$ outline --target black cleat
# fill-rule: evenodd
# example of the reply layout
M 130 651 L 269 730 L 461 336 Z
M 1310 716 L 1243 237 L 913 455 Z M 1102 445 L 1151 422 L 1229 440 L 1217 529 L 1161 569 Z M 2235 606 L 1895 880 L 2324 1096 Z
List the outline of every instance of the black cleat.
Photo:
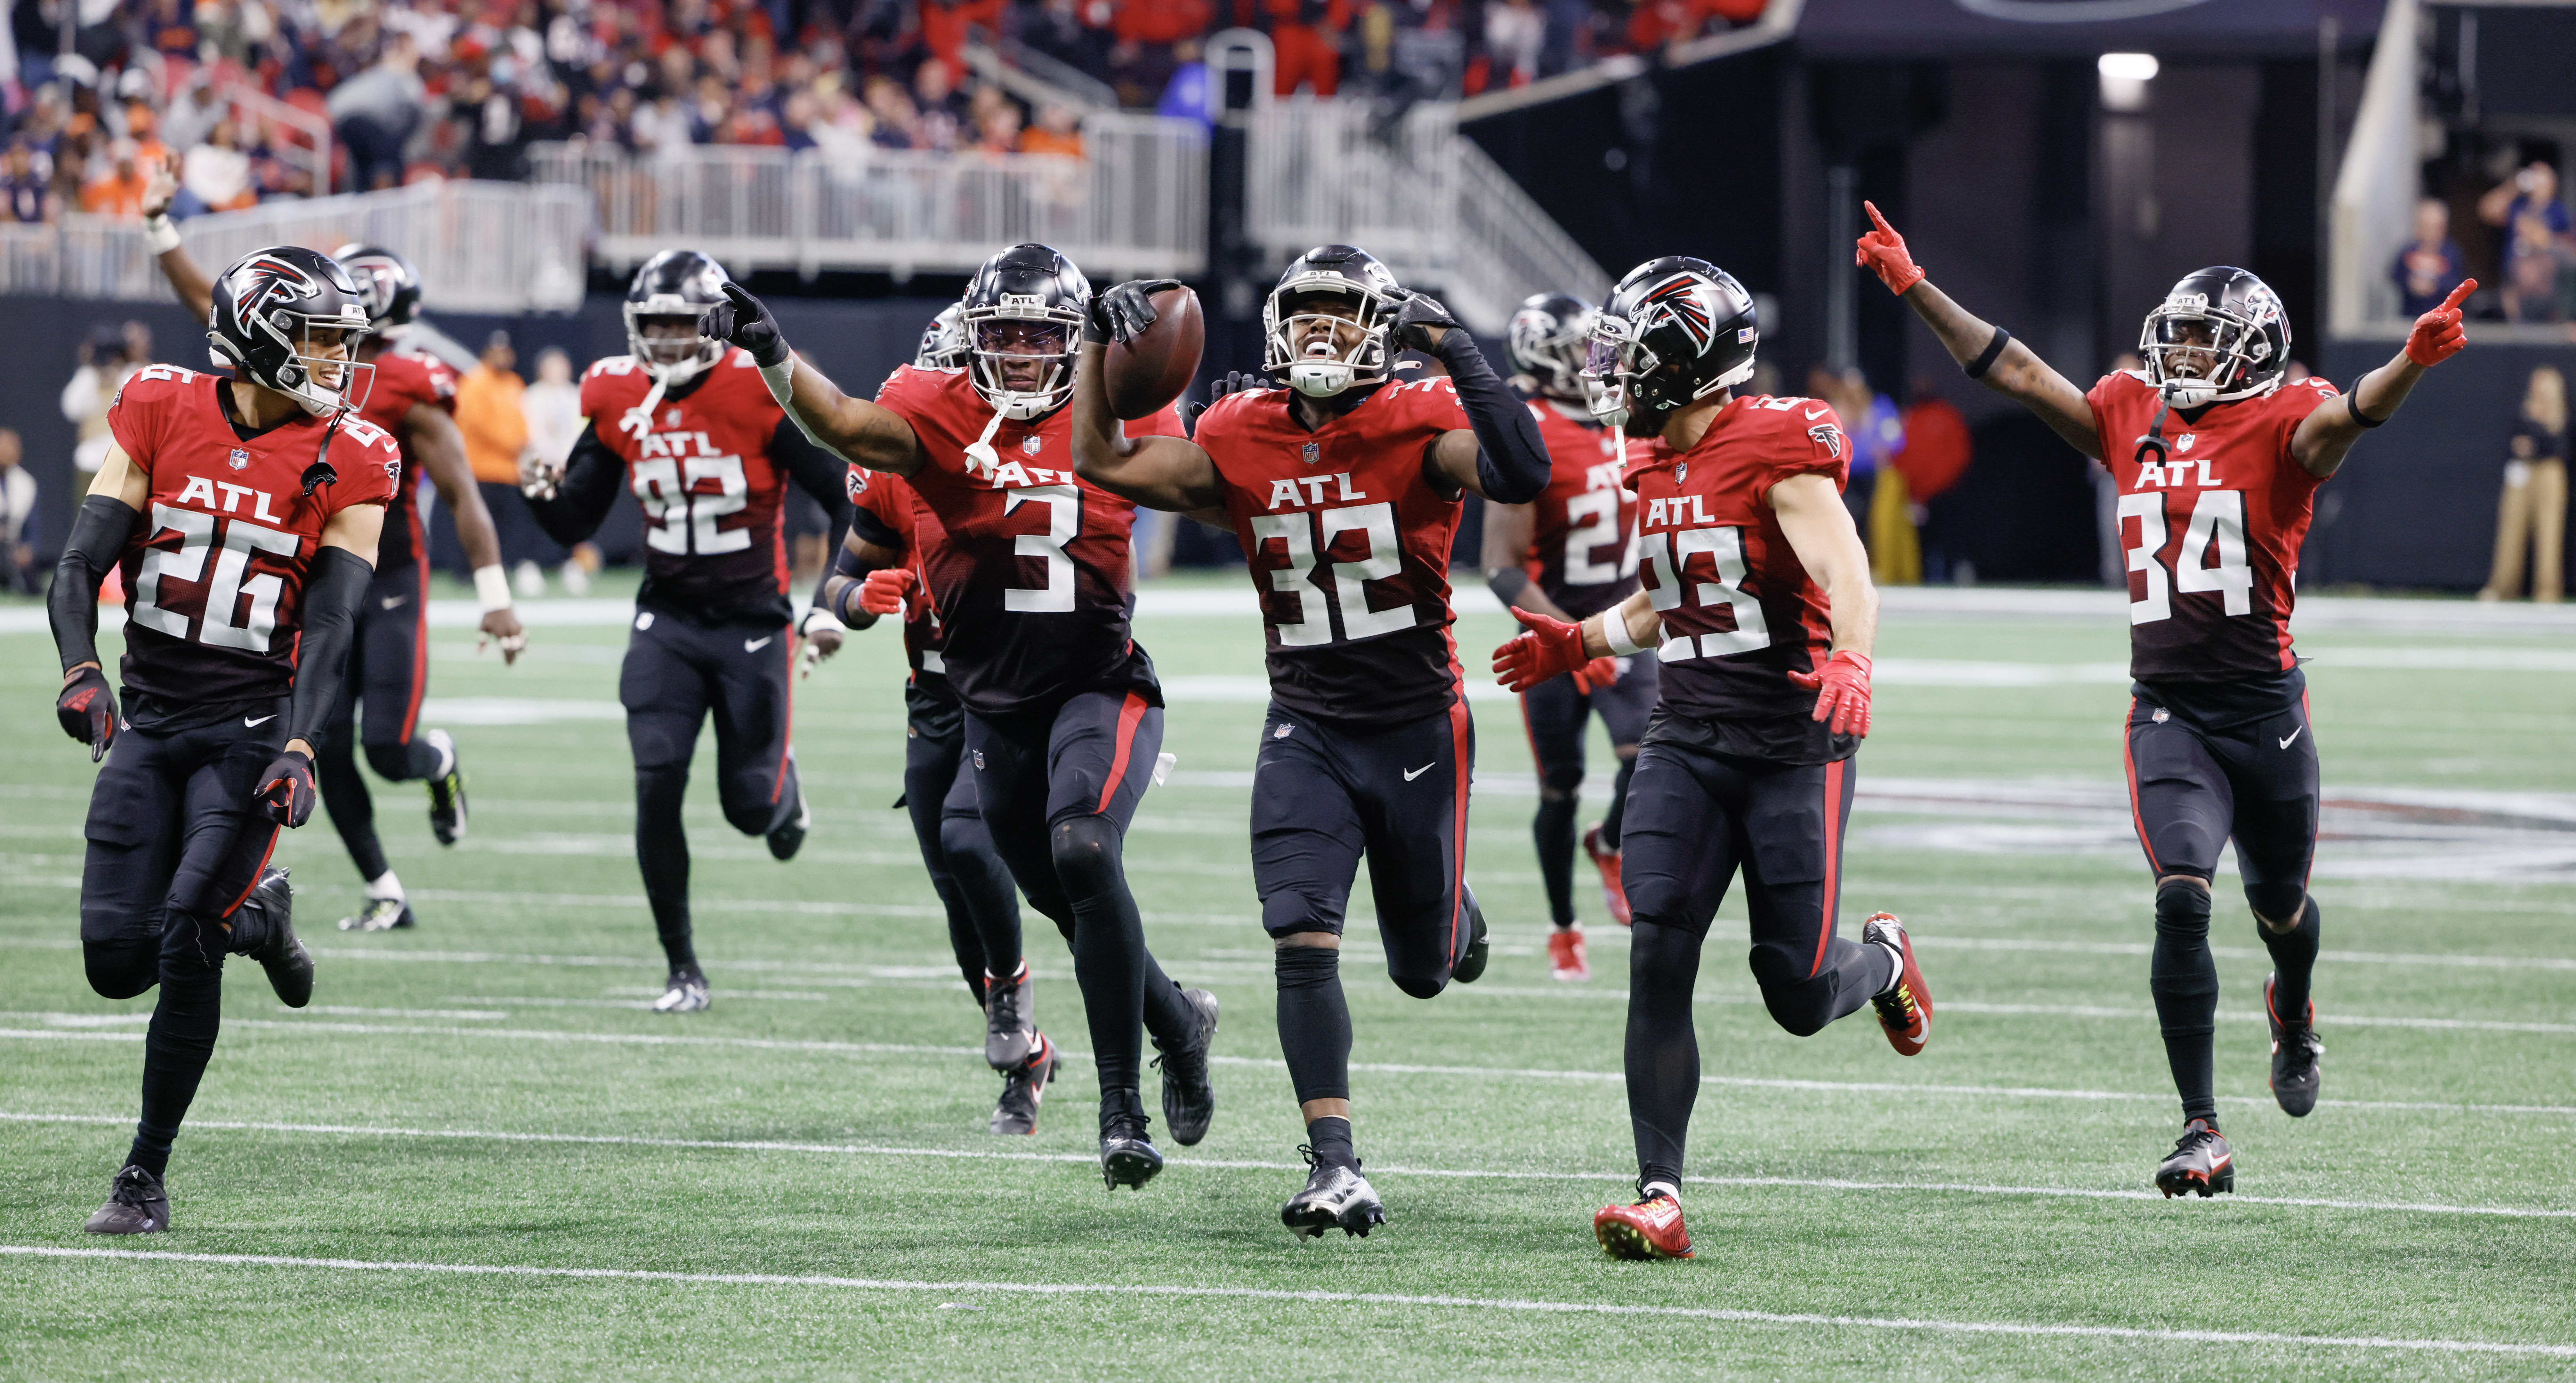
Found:
M 990 1132 L 995 1135 L 1032 1135 L 1036 1132 L 1038 1108 L 1045 1088 L 1054 1078 L 1061 1063 L 1061 1057 L 1051 1043 L 1040 1034 L 1037 1038 L 1038 1047 L 1022 1066 L 1005 1073 L 1005 1085 L 990 1122 Z
M 769 831 L 764 838 L 769 851 L 775 859 L 783 862 L 792 859 L 802 847 L 811 823 L 810 808 L 803 793 L 800 779 L 797 786 L 796 811 L 790 819 Z
M 708 984 L 701 970 L 694 964 L 673 968 L 668 978 L 666 992 L 651 1004 L 652 1011 L 663 1013 L 685 1013 L 701 1011 L 709 1007 L 711 1002 Z
M 2195 1193 L 2205 1198 L 2233 1190 L 2232 1152 L 2223 1136 L 2208 1121 L 2196 1118 L 2188 1122 L 2172 1153 L 2160 1164 L 2153 1181 L 2167 1198 Z
M 2281 1108 L 2292 1117 L 2304 1117 L 2313 1110 L 2321 1084 L 2320 1058 L 2325 1046 L 2314 1031 L 2314 1007 L 2311 1001 L 2301 1023 L 2295 1026 L 2287 1025 L 2279 1018 L 2273 1004 L 2273 989 L 2277 977 L 2267 977 L 2264 993 L 2266 1013 L 2271 1035 L 2271 1087 Z
M 292 894 L 285 867 L 267 867 L 236 913 L 256 910 L 259 923 L 253 943 L 242 951 L 260 964 L 279 999 L 288 1007 L 300 1009 L 308 1005 L 312 997 L 315 969 L 313 960 L 291 926 Z M 241 922 L 234 923 L 238 934 Z
M 468 807 L 464 775 L 461 771 L 461 762 L 451 735 L 441 728 L 425 731 L 424 739 L 440 757 L 440 766 L 429 779 L 430 821 L 435 837 L 442 846 L 452 846 L 467 833 Z
M 1311 1147 L 1301 1146 L 1298 1150 L 1312 1168 L 1306 1187 L 1282 1207 L 1281 1220 L 1293 1233 L 1313 1239 L 1338 1226 L 1348 1236 L 1366 1237 L 1372 1228 L 1386 1223 L 1382 1203 L 1355 1163 L 1350 1166 L 1320 1162 Z
M 1163 1158 L 1151 1141 L 1147 1118 L 1139 1111 L 1131 1109 L 1103 1117 L 1100 1139 L 1102 1173 L 1106 1187 L 1113 1190 L 1122 1185 L 1139 1189 L 1163 1168 Z
M 84 1231 L 91 1234 L 120 1235 L 166 1232 L 170 1222 L 170 1208 L 166 1190 L 160 1179 L 138 1166 L 130 1164 L 122 1168 L 112 1180 L 109 1200 L 84 1223 Z
M 1033 1024 L 1033 979 L 1025 961 L 1012 981 L 1003 981 L 987 976 L 985 1002 L 988 1024 L 984 1051 L 989 1066 L 1007 1074 L 1028 1065 L 1042 1041 Z
M 1488 927 L 1472 893 L 1462 883 L 1463 902 L 1469 916 L 1471 930 L 1466 948 L 1453 966 L 1451 977 L 1456 983 L 1471 984 L 1480 979 L 1486 969 L 1490 954 Z
M 373 932 L 414 928 L 416 920 L 405 899 L 368 899 L 358 914 L 340 919 L 337 927 L 343 931 Z
M 1205 1137 L 1216 1103 L 1207 1061 L 1219 1020 L 1219 1004 L 1213 993 L 1200 989 L 1185 989 L 1181 996 L 1201 1021 L 1194 1038 L 1177 1048 L 1165 1048 L 1159 1038 L 1154 1042 L 1160 1054 L 1152 1063 L 1163 1072 L 1162 1099 L 1167 1126 L 1176 1144 L 1193 1147 Z

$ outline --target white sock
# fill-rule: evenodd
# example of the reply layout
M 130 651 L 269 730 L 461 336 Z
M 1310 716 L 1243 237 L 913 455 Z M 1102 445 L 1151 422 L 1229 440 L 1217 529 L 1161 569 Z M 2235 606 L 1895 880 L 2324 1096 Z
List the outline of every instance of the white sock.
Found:
M 365 896 L 371 900 L 390 900 L 400 902 L 406 900 L 402 885 L 394 871 L 389 869 L 365 885 Z
M 1651 1199 L 1659 1193 L 1669 1197 L 1678 1203 L 1678 1187 L 1669 1182 L 1660 1180 L 1648 1183 L 1641 1188 L 1640 1195 L 1641 1200 Z
M 1890 956 L 1892 964 L 1891 975 L 1887 983 L 1878 993 L 1882 995 L 1891 992 L 1902 980 L 1904 960 L 1902 953 L 1895 945 L 1884 942 L 1875 942 L 1876 945 Z

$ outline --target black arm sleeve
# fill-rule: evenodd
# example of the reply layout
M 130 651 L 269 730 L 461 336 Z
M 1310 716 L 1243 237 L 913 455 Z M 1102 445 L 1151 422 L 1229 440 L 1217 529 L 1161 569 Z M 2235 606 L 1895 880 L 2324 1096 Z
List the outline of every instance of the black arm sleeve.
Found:
M 1436 354 L 1447 369 L 1479 442 L 1478 475 L 1485 499 L 1514 505 L 1531 501 L 1544 490 L 1551 476 L 1551 462 L 1536 422 L 1525 405 L 1511 393 L 1483 357 L 1473 338 L 1463 328 L 1446 330 Z
M 554 498 L 527 500 L 540 527 L 556 542 L 569 546 L 589 539 L 605 519 L 623 486 L 624 462 L 599 439 L 594 425 L 586 425 L 570 456 Z
M 373 566 L 345 548 L 322 546 L 306 573 L 300 613 L 301 632 L 288 719 L 289 738 L 315 743 L 324 730 L 342 686 L 353 639 L 355 617 L 373 577 Z
M 91 495 L 84 498 L 60 556 L 47 598 L 49 620 L 64 670 L 99 659 L 95 644 L 98 592 L 106 574 L 119 560 L 139 514 L 131 507 L 111 496 Z

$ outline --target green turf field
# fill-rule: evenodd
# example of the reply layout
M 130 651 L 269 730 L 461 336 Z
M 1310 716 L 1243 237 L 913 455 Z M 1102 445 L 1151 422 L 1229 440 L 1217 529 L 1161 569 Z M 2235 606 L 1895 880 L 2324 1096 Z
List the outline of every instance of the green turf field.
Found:
M 1088 1063 L 1070 1062 L 1032 1140 L 988 1137 L 993 1078 L 896 796 L 903 727 L 892 630 L 867 635 L 799 690 L 798 749 L 817 821 L 803 857 L 782 867 L 718 816 L 706 748 L 690 808 L 700 942 L 717 1002 L 694 1017 L 641 1012 L 662 976 L 631 858 L 628 751 L 614 705 L 620 626 L 544 625 L 517 669 L 474 656 L 470 629 L 435 631 L 431 722 L 454 727 L 475 792 L 472 836 L 452 852 L 432 843 L 417 786 L 377 786 L 381 829 L 423 923 L 409 934 L 341 935 L 359 883 L 321 816 L 279 848 L 322 971 L 312 1009 L 281 1010 L 254 965 L 234 964 L 223 1040 L 170 1169 L 175 1232 L 116 1242 L 81 1235 L 130 1137 L 148 998 L 110 1004 L 87 990 L 74 938 L 89 759 L 52 726 L 53 652 L 41 632 L 0 633 L 0 938 L 10 945 L 0 1053 L 0 1378 L 1674 1377 L 2567 1377 L 2576 1353 L 2576 640 L 2566 633 L 2324 627 L 2305 637 L 2333 814 L 2315 886 L 2329 929 L 2318 979 L 2327 1103 L 2300 1123 L 2270 1105 L 2258 989 L 2267 964 L 2231 875 L 2220 883 L 2220 1089 L 2240 1195 L 2167 1203 L 2146 1188 L 2179 1122 L 2145 990 L 2150 895 L 2117 788 L 2125 629 L 2111 619 L 1911 614 L 1891 606 L 1847 869 L 1845 928 L 1884 906 L 1914 927 L 1940 1013 L 1924 1056 L 1898 1059 L 1865 1013 L 1802 1041 L 1770 1023 L 1743 966 L 1741 900 L 1721 914 L 1699 985 L 1704 1074 L 1687 1200 L 1696 1262 L 1615 1264 L 1593 1247 L 1588 1217 L 1634 1174 L 1619 1068 L 1626 948 L 1586 887 L 1596 980 L 1551 984 L 1527 821 L 1535 802 L 1515 706 L 1485 698 L 1471 872 L 1498 936 L 1489 977 L 1424 1004 L 1397 993 L 1364 926 L 1348 950 L 1359 1143 L 1391 1221 L 1371 1239 L 1294 1240 L 1276 1210 L 1303 1179 L 1244 842 L 1261 636 L 1248 615 L 1146 615 L 1137 631 L 1176 688 L 1166 736 L 1180 771 L 1147 797 L 1128 852 L 1151 943 L 1173 974 L 1222 997 L 1215 1130 L 1141 1194 L 1101 1189 Z M 1064 949 L 1031 913 L 1041 1023 L 1077 1053 L 1088 1045 Z M 1460 625 L 1472 670 L 1506 627 L 1484 613 Z

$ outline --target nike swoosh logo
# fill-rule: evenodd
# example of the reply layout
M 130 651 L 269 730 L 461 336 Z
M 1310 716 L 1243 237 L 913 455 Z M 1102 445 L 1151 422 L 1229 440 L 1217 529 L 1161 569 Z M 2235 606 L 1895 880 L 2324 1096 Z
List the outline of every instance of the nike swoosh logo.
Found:
M 380 603 L 383 608 L 389 610 L 402 604 L 409 598 L 406 594 L 392 597 L 382 598 Z
M 2303 724 L 2289 736 L 2279 739 L 2278 744 L 2281 749 L 2287 749 L 2303 732 L 2305 728 Z
M 746 640 L 744 646 L 746 652 L 755 652 L 769 644 L 775 636 L 767 636 L 757 640 Z
M 1403 774 L 1405 781 L 1412 781 L 1435 766 L 1437 762 L 1436 760 L 1431 763 L 1427 763 L 1421 767 Z
M 1828 410 L 1824 407 L 1817 410 L 1804 413 L 1805 419 L 1811 421 L 1822 416 Z
M 254 718 L 245 718 L 245 725 L 249 728 L 256 728 L 276 718 L 274 713 L 270 715 Z

